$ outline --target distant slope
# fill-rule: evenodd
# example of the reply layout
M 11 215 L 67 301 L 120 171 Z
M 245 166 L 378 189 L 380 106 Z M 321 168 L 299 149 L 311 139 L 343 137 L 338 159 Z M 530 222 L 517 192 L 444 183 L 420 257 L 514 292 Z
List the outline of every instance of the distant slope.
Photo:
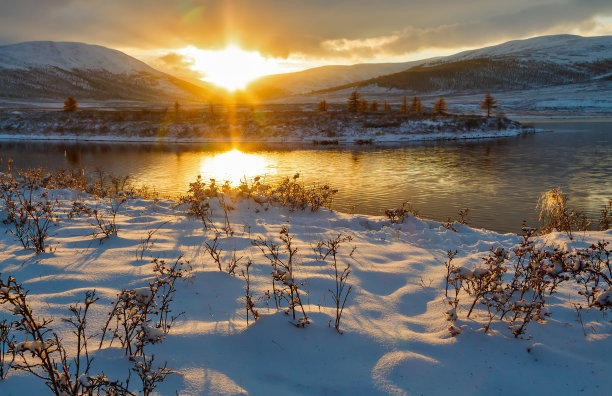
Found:
M 379 76 L 402 71 L 426 62 L 427 60 L 402 63 L 377 63 L 349 65 L 333 65 L 314 68 L 298 72 L 265 76 L 254 81 L 247 87 L 247 91 L 256 96 L 264 98 L 284 96 L 311 92 L 344 84 L 348 84 Z
M 211 94 L 205 89 L 158 71 L 142 62 L 119 51 L 96 45 L 70 42 L 58 42 L 42 41 L 0 46 L 0 98 L 7 99 L 44 100 L 55 100 L 62 99 L 70 95 L 82 100 L 126 100 L 139 101 L 184 100 L 196 101 L 203 100 Z
M 584 37 L 568 35 L 556 35 L 509 42 L 495 46 L 464 52 L 422 63 L 404 71 L 327 89 L 319 92 L 330 92 L 350 88 L 373 86 L 410 91 L 416 93 L 452 93 L 476 91 L 501 91 L 520 90 L 596 81 L 612 81 L 612 36 L 592 37 Z

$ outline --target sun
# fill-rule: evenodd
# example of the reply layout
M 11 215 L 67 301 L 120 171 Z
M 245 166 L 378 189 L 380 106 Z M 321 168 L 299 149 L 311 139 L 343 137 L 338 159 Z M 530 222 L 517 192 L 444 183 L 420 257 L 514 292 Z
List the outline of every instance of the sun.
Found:
M 217 51 L 199 49 L 193 46 L 188 46 L 178 51 L 184 58 L 190 62 L 190 69 L 203 75 L 202 80 L 215 84 L 231 91 L 245 88 L 248 83 L 253 80 L 264 75 L 282 72 L 282 68 L 279 63 L 275 58 L 267 58 L 255 51 L 247 51 L 242 49 L 236 45 L 230 45 L 224 49 Z

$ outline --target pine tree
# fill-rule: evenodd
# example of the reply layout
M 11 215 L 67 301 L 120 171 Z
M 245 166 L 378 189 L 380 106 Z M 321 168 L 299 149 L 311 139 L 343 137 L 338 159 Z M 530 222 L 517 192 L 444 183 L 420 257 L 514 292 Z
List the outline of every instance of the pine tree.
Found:
M 318 103 L 317 110 L 321 112 L 327 112 L 328 110 L 328 105 L 325 99 L 324 99 Z
M 366 99 L 362 99 L 359 101 L 358 108 L 358 112 L 362 113 L 363 112 L 367 112 L 369 107 L 368 102 Z
M 409 112 L 419 114 L 423 112 L 423 107 L 420 99 L 416 96 L 414 96 L 410 104 L 409 108 Z
M 485 95 L 484 99 L 480 105 L 480 108 L 486 111 L 487 113 L 487 117 L 490 117 L 491 111 L 492 110 L 498 108 L 497 101 L 488 91 Z
M 448 109 L 447 106 L 445 99 L 443 97 L 439 97 L 435 103 L 433 109 L 434 114 L 442 115 L 446 114 Z
M 64 101 L 64 111 L 68 111 L 73 112 L 71 111 L 76 111 L 78 107 L 78 104 L 76 99 L 70 96 Z
M 400 107 L 399 112 L 403 114 L 407 113 L 408 108 L 407 105 L 407 98 L 405 95 L 402 100 L 402 103 Z
M 370 105 L 370 111 L 373 112 L 377 112 L 379 107 L 379 105 L 377 101 L 375 100 L 373 100 Z
M 424 113 L 425 110 L 420 99 L 421 98 L 418 98 L 416 106 L 415 111 L 416 114 L 420 114 Z
M 383 104 L 383 111 L 386 113 L 391 113 L 392 111 L 391 107 L 387 101 L 385 100 Z
M 354 113 L 358 112 L 361 95 L 355 89 L 350 95 L 347 101 L 348 111 Z

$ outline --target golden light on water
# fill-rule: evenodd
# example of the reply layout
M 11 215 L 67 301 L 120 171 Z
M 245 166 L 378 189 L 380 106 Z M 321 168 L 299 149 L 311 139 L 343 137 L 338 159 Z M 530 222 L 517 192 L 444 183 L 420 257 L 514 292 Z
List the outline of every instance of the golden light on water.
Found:
M 191 62 L 190 69 L 203 75 L 202 80 L 207 81 L 231 91 L 244 88 L 249 82 L 259 77 L 269 74 L 279 73 L 284 70 L 276 59 L 263 57 L 259 52 L 253 51 L 247 51 L 242 49 L 236 45 L 231 45 L 220 51 L 206 50 L 199 49 L 193 46 L 189 46 L 177 51 Z
M 273 163 L 271 163 L 270 159 L 262 155 L 248 153 L 244 153 L 234 148 L 233 150 L 212 156 L 203 158 L 200 164 L 200 173 L 205 180 L 213 178 L 219 183 L 228 181 L 233 185 L 238 185 L 243 178 L 251 179 L 257 176 L 269 175 L 275 172 L 275 168 Z

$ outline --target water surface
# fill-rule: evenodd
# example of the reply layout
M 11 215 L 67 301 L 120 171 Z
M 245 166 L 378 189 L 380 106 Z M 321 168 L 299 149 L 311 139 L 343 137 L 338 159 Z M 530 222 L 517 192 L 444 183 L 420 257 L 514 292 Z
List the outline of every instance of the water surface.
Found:
M 302 148 L 192 145 L 121 144 L 85 143 L 0 143 L 0 156 L 13 158 L 16 167 L 44 166 L 49 168 L 84 167 L 91 172 L 98 169 L 121 176 L 130 175 L 135 184 L 144 184 L 167 196 L 179 196 L 200 173 L 205 179 L 230 180 L 236 183 L 243 177 L 263 176 L 270 181 L 299 172 L 305 184 L 324 183 L 339 189 L 333 208 L 340 211 L 378 215 L 408 200 L 424 217 L 442 220 L 455 216 L 460 208 L 470 208 L 469 223 L 475 226 L 505 232 L 519 231 L 523 218 L 531 224 L 537 224 L 536 202 L 539 194 L 558 185 L 570 196 L 570 205 L 579 207 L 595 220 L 608 198 L 612 197 L 612 123 L 608 120 L 556 120 L 551 121 L 530 121 L 535 127 L 554 130 L 550 132 L 490 140 L 471 140 L 378 147 L 348 147 Z

